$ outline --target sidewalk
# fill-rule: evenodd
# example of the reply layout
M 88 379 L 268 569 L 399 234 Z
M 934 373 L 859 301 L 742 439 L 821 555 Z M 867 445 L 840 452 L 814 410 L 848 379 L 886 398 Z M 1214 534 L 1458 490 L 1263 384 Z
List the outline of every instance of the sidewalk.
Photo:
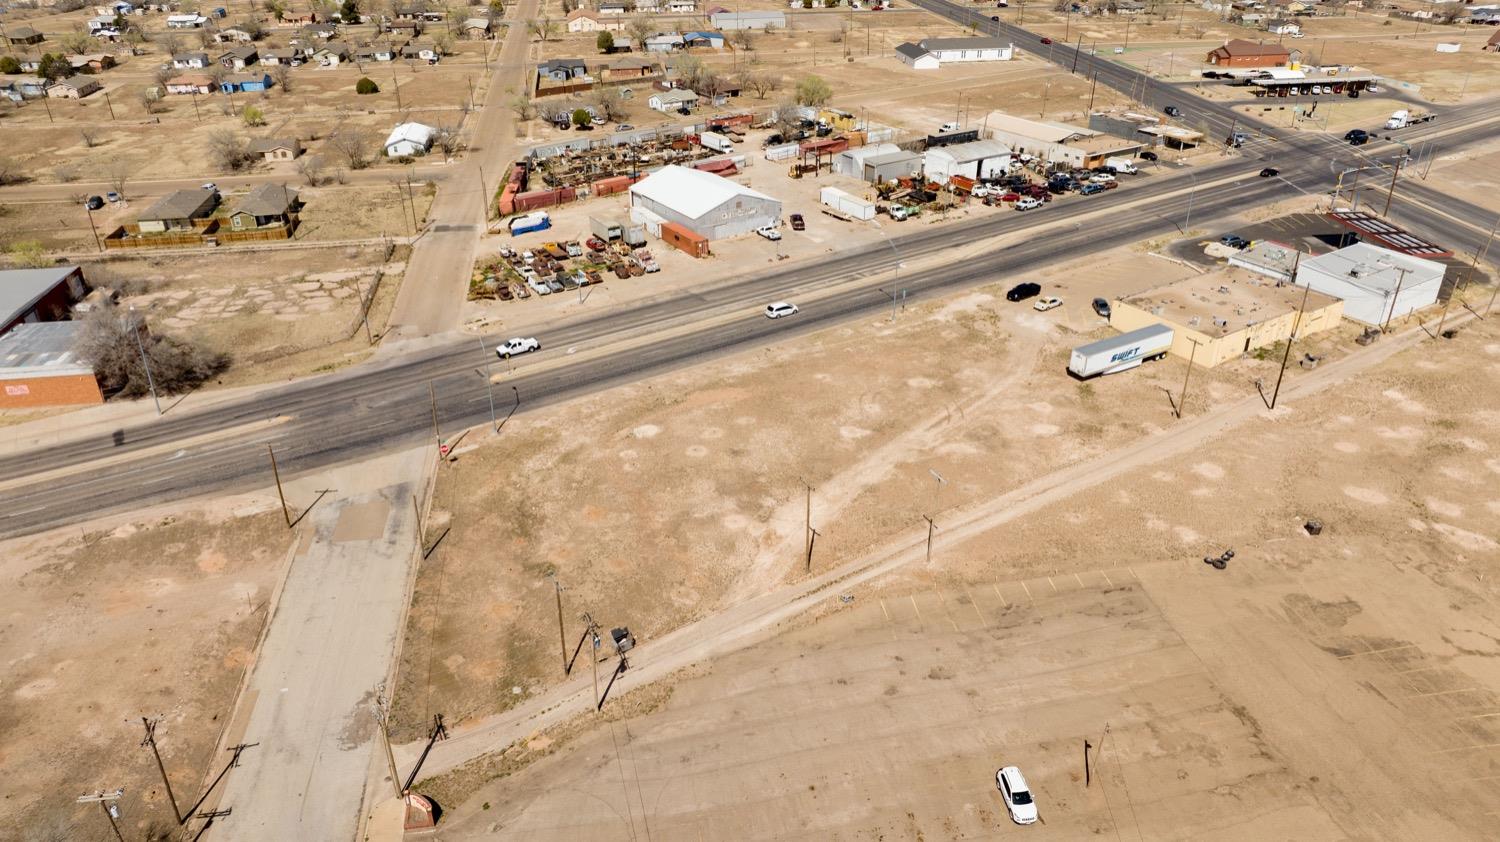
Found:
M 419 539 L 413 502 L 424 496 L 434 462 L 431 448 L 426 446 L 303 478 L 287 487 L 288 502 L 295 501 L 293 517 L 325 488 L 336 489 L 318 501 L 301 525 L 302 541 L 284 583 L 269 628 L 224 739 L 225 744 L 254 743 L 227 779 L 217 806 L 233 810 L 209 834 L 218 840 L 354 839 L 364 805 L 366 777 L 374 762 L 385 764 L 373 704 L 386 680 L 400 636 Z

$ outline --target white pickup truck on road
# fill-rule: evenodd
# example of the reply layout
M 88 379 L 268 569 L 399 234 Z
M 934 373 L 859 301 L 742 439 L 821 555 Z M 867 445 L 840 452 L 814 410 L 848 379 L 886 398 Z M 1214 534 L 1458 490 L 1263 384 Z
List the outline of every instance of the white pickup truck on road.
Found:
M 534 337 L 526 338 L 514 337 L 499 345 L 496 349 L 497 356 L 504 359 L 517 355 L 540 350 L 540 342 Z

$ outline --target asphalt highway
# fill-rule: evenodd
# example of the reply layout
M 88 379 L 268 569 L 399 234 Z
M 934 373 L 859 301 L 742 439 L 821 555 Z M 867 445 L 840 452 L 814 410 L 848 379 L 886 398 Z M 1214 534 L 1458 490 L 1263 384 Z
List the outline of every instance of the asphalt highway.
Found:
M 1071 198 L 1028 213 L 1004 213 L 953 225 L 921 227 L 893 239 L 895 254 L 884 242 L 836 254 L 818 262 L 740 277 L 559 325 L 542 336 L 543 351 L 518 360 L 492 388 L 498 415 L 525 411 L 855 318 L 872 316 L 890 307 L 879 289 L 898 260 L 908 262 L 1116 205 L 1157 200 L 1122 213 L 1104 214 L 994 251 L 900 276 L 909 297 L 934 296 L 994 281 L 1060 258 L 1068 259 L 1180 230 L 1190 202 L 1198 224 L 1302 193 L 1327 193 L 1337 167 L 1401 154 L 1399 145 L 1375 144 L 1355 150 L 1321 135 L 1297 135 L 1191 169 L 1192 179 L 1146 177 L 1091 199 Z M 284 477 L 432 438 L 428 388 L 435 390 L 443 430 L 482 425 L 490 419 L 484 369 L 495 357 L 481 353 L 478 341 L 463 340 L 195 411 L 61 444 L 41 460 L 27 453 L 0 459 L 0 537 L 26 534 L 98 516 L 203 494 L 247 490 L 269 484 L 266 443 L 274 444 Z M 1492 213 L 1478 227 L 1456 226 L 1436 208 L 1478 211 L 1430 191 L 1393 204 L 1392 216 L 1456 249 L 1475 251 L 1483 245 Z M 1452 149 L 1493 137 L 1494 104 L 1453 109 L 1473 124 L 1454 132 L 1432 123 L 1402 137 L 1409 144 L 1440 133 L 1441 148 Z M 173 450 L 173 443 L 272 417 L 286 420 L 246 438 L 223 437 Z M 785 298 L 799 301 L 802 314 L 773 322 L 758 314 L 765 302 Z M 1084 54 L 1079 61 L 1099 61 L 1100 81 L 1116 78 L 1117 64 Z M 1282 169 L 1278 178 L 1255 177 L 1265 164 Z M 818 293 L 837 283 L 842 291 L 819 298 Z M 1161 90 L 1180 99 L 1184 92 L 1162 85 Z M 918 0 L 925 7 L 948 6 L 935 0 Z

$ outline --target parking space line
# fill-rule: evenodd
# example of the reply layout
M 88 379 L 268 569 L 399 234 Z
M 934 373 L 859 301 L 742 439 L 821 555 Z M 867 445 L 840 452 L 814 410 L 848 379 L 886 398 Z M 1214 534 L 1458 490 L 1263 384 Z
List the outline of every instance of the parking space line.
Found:
M 891 617 L 882 598 L 877 598 L 880 604 L 880 606 L 887 622 L 893 622 Z
M 920 610 L 915 600 L 914 595 L 909 594 L 909 599 L 915 610 L 919 623 L 924 623 Z
M 1443 665 L 1433 665 L 1405 670 L 1395 671 L 1392 672 L 1393 675 L 1403 675 L 1420 672 L 1444 668 Z
M 965 583 L 963 587 L 965 594 L 980 620 L 982 627 L 987 628 L 988 624 L 975 599 Z
M 1075 572 L 1074 576 L 1076 581 L 1077 581 L 1080 588 L 1084 588 L 1085 586 L 1081 579 L 1080 575 Z
M 955 632 L 960 632 L 961 630 L 953 617 L 951 612 L 947 607 L 945 599 L 940 589 L 933 592 L 936 594 L 945 615 L 953 627 Z
M 1140 577 L 1134 570 L 1132 566 L 1127 566 L 1126 570 L 1127 569 L 1130 573 L 1133 578 L 1138 582 L 1140 581 Z
M 1471 719 L 1486 718 L 1500 716 L 1500 712 L 1492 712 L 1490 713 L 1478 714 L 1459 717 L 1455 719 Z
M 1021 583 L 1024 590 L 1029 601 L 1034 602 L 1034 599 L 1030 593 L 1029 588 L 1023 580 Z
M 1368 655 L 1377 654 L 1409 648 L 1416 648 L 1416 644 L 1408 644 L 1379 649 L 1372 649 L 1362 652 L 1358 652 L 1337 656 L 1340 659 L 1346 659 Z
M 1106 582 L 1108 587 L 1113 588 L 1113 584 L 1106 572 L 1100 571 Z
M 1423 693 L 1416 693 L 1408 696 L 1405 698 L 1424 698 L 1463 693 L 1470 692 L 1480 692 L 1486 688 L 1468 688 L 1438 691 Z
M 1004 597 L 999 588 L 997 583 L 992 583 L 992 587 L 995 592 L 1002 602 L 1002 606 L 1008 609 L 1009 605 L 1008 601 Z
M 1046 578 L 1053 590 L 1055 594 L 1059 592 L 1052 578 L 1053 577 L 1048 576 L 1044 578 Z
M 1488 749 L 1493 748 L 1500 748 L 1500 743 L 1490 743 L 1488 744 L 1480 744 L 1447 749 L 1438 750 L 1433 753 L 1449 753 L 1462 751 Z

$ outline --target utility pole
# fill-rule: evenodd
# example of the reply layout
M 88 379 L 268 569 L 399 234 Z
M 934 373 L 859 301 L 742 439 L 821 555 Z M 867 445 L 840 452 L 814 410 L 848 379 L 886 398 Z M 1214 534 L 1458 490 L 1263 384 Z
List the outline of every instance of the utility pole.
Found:
M 1393 197 L 1394 191 L 1401 167 L 1403 159 L 1398 159 L 1395 163 L 1392 169 L 1392 176 L 1388 191 L 1386 202 L 1382 215 L 1384 217 L 1388 216 Z
M 935 529 L 935 524 L 932 518 L 925 514 L 921 516 L 927 522 L 928 526 L 926 542 L 926 562 L 930 567 L 931 561 L 931 557 L 933 536 Z
M 552 577 L 554 583 L 560 640 L 561 653 L 565 676 L 569 675 L 571 667 L 568 661 L 566 650 L 566 637 L 564 627 L 563 612 L 561 596 L 562 588 L 555 574 Z
M 493 395 L 493 388 L 491 369 L 491 361 L 482 336 L 477 336 L 482 353 L 486 360 L 486 367 L 482 375 L 485 378 L 491 418 L 492 431 L 498 431 L 498 426 L 495 411 Z
M 145 729 L 145 737 L 140 745 L 143 747 L 150 746 L 163 781 L 164 787 L 179 825 L 183 824 L 185 819 L 179 808 L 162 760 L 160 756 L 154 733 L 157 721 L 142 717 L 142 721 Z
M 1081 55 L 1081 43 L 1085 35 L 1081 34 L 1075 47 L 1075 55 L 1072 66 L 1070 70 L 1070 75 L 1076 75 L 1077 66 Z
M 1196 339 L 1189 337 L 1189 339 L 1193 344 L 1181 394 L 1176 409 L 1176 415 L 1179 420 L 1182 416 L 1182 412 L 1185 404 L 1188 383 L 1195 359 L 1196 349 L 1199 343 Z
M 101 252 L 103 251 L 102 245 L 97 234 L 97 228 L 92 213 L 92 209 L 85 201 L 85 206 L 94 240 L 96 244 L 96 249 Z
M 402 797 L 401 782 L 398 767 L 395 760 L 388 732 L 388 715 L 383 694 L 377 694 L 374 701 L 376 712 L 376 719 L 382 738 L 394 793 L 397 798 Z
M 272 445 L 267 444 L 268 452 L 270 459 L 274 477 L 284 516 L 288 528 L 291 528 L 292 524 L 282 485 L 280 480 L 278 467 L 276 462 Z
M 133 304 L 129 309 L 130 328 L 134 336 L 141 357 L 149 388 L 152 394 L 158 416 L 163 414 L 158 394 L 156 390 L 147 355 L 141 337 L 141 333 L 144 327 L 144 321 L 137 319 Z
M 76 803 L 99 803 L 102 808 L 118 842 L 125 842 L 115 821 L 119 814 L 118 808 L 114 802 L 123 796 L 123 788 L 118 788 L 112 792 L 99 792 L 93 795 L 80 796 L 76 799 Z
M 1095 95 L 1097 84 L 1098 70 L 1096 65 L 1095 71 L 1091 80 L 1090 95 L 1088 108 L 1088 112 L 1091 113 L 1095 99 Z
M 109 98 L 108 92 L 106 89 L 103 93 L 112 121 L 117 120 L 116 116 Z
M 429 380 L 429 387 L 431 406 L 431 412 L 435 438 L 438 447 L 441 455 L 446 455 L 441 453 L 442 449 L 442 439 L 440 433 L 438 414 L 435 396 L 435 388 L 433 381 Z
M 1293 342 L 1301 328 L 1303 321 L 1310 288 L 1310 282 L 1304 288 L 1304 292 L 1292 332 L 1288 339 L 1280 371 L 1273 392 L 1270 409 L 1274 410 L 1279 395 L 1279 391 L 1289 359 Z M 1296 256 L 1292 275 L 1294 284 L 1301 253 L 1299 248 Z
M 1086 788 L 1090 787 L 1091 781 L 1091 771 L 1089 761 L 1089 752 L 1092 747 L 1090 742 L 1085 738 L 1083 747 L 1084 751 L 1084 760 Z
M 805 554 L 810 563 L 812 540 L 812 528 L 810 522 L 810 504 L 811 500 L 812 486 L 804 480 L 802 480 L 806 490 L 805 501 Z
M 1411 270 L 1409 268 L 1397 267 L 1397 270 L 1400 274 L 1397 285 L 1395 289 L 1390 308 L 1387 313 L 1385 321 L 1381 328 L 1382 332 L 1388 332 L 1388 326 L 1390 321 L 1399 302 L 1399 295 L 1406 276 Z

